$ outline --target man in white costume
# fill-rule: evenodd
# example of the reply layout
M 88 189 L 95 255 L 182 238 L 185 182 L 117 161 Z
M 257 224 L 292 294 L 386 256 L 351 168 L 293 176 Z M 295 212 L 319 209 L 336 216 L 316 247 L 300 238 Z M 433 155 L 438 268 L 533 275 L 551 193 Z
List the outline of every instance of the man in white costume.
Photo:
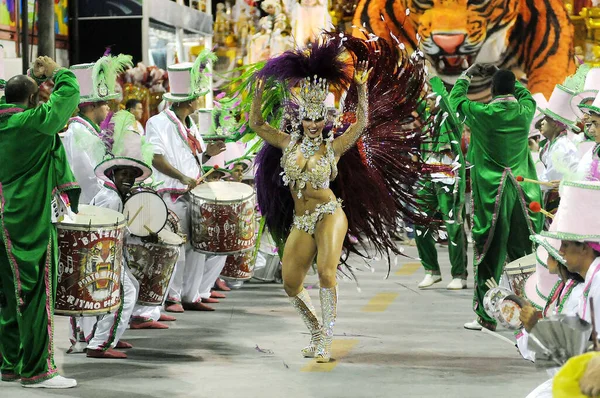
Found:
M 105 146 L 101 138 L 102 134 L 99 126 L 107 116 L 109 112 L 107 101 L 118 98 L 120 94 L 116 92 L 116 76 L 127 67 L 132 65 L 131 56 L 121 54 L 115 57 L 104 56 L 94 63 L 74 65 L 70 68 L 75 75 L 80 86 L 80 96 L 79 113 L 69 120 L 68 127 L 63 138 L 63 142 L 69 163 L 81 188 L 80 204 L 90 204 L 95 195 L 100 191 L 102 185 L 93 170 L 104 158 L 106 151 Z M 72 318 L 70 323 L 71 329 L 71 347 L 68 353 L 83 352 L 93 330 L 96 318 L 90 317 Z
M 574 93 L 562 85 L 557 85 L 554 90 L 546 108 L 540 110 L 545 116 L 541 123 L 540 131 L 545 139 L 540 144 L 540 159 L 546 168 L 539 179 L 554 185 L 553 187 L 546 186 L 542 187 L 544 192 L 544 208 L 551 213 L 555 213 L 559 200 L 558 185 L 565 175 L 569 175 L 576 171 L 579 159 L 576 145 L 568 138 L 568 131 L 580 131 L 576 126 L 576 117 L 570 107 L 570 103 Z
M 164 95 L 164 99 L 174 105 L 148 120 L 146 127 L 147 140 L 154 146 L 154 154 L 153 166 L 156 180 L 163 182 L 159 190 L 168 207 L 179 217 L 181 230 L 188 237 L 183 254 L 178 262 L 168 295 L 165 310 L 171 312 L 183 312 L 184 310 L 209 311 L 214 310 L 202 302 L 199 291 L 205 266 L 205 255 L 194 250 L 191 245 L 191 211 L 189 191 L 196 186 L 201 175 L 202 163 L 225 150 L 225 144 L 221 142 L 214 142 L 207 145 L 202 140 L 197 127 L 190 116 L 199 109 L 198 98 L 206 93 L 210 87 L 208 62 L 215 59 L 212 53 L 206 51 L 201 53 L 195 62 L 173 65 L 168 68 L 170 87 L 171 92 Z
M 147 146 L 142 137 L 134 129 L 135 118 L 126 111 L 120 111 L 114 115 L 112 120 L 115 125 L 113 135 L 115 145 L 110 148 L 110 152 L 113 156 L 99 164 L 95 169 L 96 174 L 103 184 L 101 189 L 91 202 L 92 205 L 109 209 L 122 213 L 124 205 L 124 200 L 135 183 L 141 183 L 153 173 L 148 163 L 152 161 L 151 150 L 149 159 L 142 159 L 142 153 L 149 153 L 143 150 L 143 146 Z M 131 344 L 119 340 L 129 325 L 129 321 L 136 303 L 139 290 L 139 283 L 132 274 L 123 256 L 124 260 L 122 276 L 123 294 L 121 301 L 121 307 L 113 314 L 109 314 L 97 317 L 97 322 L 87 346 L 87 357 L 92 358 L 115 359 L 123 359 L 128 357 L 125 353 L 113 349 L 116 348 L 132 348 Z

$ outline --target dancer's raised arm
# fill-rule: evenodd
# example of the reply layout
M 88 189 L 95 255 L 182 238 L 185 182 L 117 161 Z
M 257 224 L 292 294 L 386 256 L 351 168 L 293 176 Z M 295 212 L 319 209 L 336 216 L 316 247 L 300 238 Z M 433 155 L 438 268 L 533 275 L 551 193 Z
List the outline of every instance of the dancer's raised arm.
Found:
M 262 115 L 262 102 L 265 83 L 263 80 L 258 80 L 256 84 L 256 89 L 252 103 L 249 121 L 250 128 L 254 131 L 264 140 L 271 145 L 281 149 L 283 149 L 290 143 L 290 136 L 269 125 L 264 119 Z
M 368 102 L 367 83 L 371 70 L 368 69 L 368 61 L 362 61 L 357 66 L 354 75 L 354 80 L 357 85 L 358 95 L 358 101 L 356 113 L 356 122 L 351 125 L 345 133 L 333 141 L 333 148 L 335 156 L 339 158 L 348 150 L 353 146 L 354 146 L 366 127 L 368 122 Z

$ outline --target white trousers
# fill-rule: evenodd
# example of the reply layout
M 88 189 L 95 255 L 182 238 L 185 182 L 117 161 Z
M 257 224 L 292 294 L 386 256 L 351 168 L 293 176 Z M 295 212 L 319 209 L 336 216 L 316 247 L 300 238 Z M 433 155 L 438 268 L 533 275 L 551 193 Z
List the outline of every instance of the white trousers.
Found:
M 122 280 L 123 286 L 122 308 L 113 314 L 104 315 L 97 318 L 96 328 L 92 338 L 89 342 L 87 348 L 94 350 L 114 348 L 129 325 L 129 321 L 133 311 L 136 302 L 139 289 L 138 281 L 134 277 L 129 270 L 127 266 L 125 266 Z
M 174 204 L 170 194 L 165 194 L 163 198 L 169 209 L 176 213 L 180 220 L 180 224 L 181 232 L 187 236 L 187 241 L 181 253 L 175 268 L 174 275 L 169 289 L 167 301 L 178 303 L 193 303 L 201 300 L 199 293 L 199 289 L 203 277 L 205 265 L 205 255 L 194 250 L 191 245 L 191 233 L 192 229 L 191 224 L 191 204 L 187 195 L 181 196 Z
M 225 265 L 228 256 L 216 255 L 206 255 L 206 258 L 204 270 L 199 288 L 198 294 L 201 299 L 205 299 L 209 298 L 211 294 L 211 290 L 215 283 L 217 279 L 220 275 Z
M 133 311 L 132 316 L 132 320 L 147 321 L 158 321 L 161 315 L 160 306 L 145 306 L 136 304 Z

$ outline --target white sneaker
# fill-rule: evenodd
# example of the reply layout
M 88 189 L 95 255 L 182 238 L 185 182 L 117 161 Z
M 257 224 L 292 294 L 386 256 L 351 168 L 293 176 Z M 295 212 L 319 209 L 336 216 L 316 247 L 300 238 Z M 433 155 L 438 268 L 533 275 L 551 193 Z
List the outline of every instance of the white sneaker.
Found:
M 447 289 L 450 290 L 459 290 L 466 289 L 467 287 L 467 283 L 466 279 L 458 278 L 453 278 L 453 280 L 447 285 Z
M 469 322 L 464 324 L 464 328 L 469 330 L 473 330 L 478 331 L 482 330 L 482 326 L 477 320 L 473 320 L 475 321 Z
M 57 376 L 39 383 L 31 384 L 22 384 L 23 387 L 28 388 L 37 388 L 58 389 L 64 389 L 76 387 L 77 383 L 75 379 L 71 379 L 67 378 L 57 375 Z
M 418 284 L 418 288 L 422 289 L 425 288 L 429 287 L 436 283 L 440 282 L 442 279 L 441 275 L 438 275 L 426 274 L 423 280 Z

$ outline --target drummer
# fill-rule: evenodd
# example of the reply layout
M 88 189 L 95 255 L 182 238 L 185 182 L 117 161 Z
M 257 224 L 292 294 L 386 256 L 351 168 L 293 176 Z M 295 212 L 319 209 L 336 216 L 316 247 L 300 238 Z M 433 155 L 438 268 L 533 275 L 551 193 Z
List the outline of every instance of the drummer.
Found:
M 100 190 L 102 185 L 94 173 L 94 169 L 102 160 L 106 151 L 105 145 L 101 138 L 102 134 L 99 126 L 106 118 L 109 112 L 108 101 L 119 96 L 116 90 L 116 79 L 108 81 L 105 76 L 117 76 L 118 72 L 131 64 L 131 57 L 121 55 L 118 57 L 104 56 L 94 63 L 74 65 L 70 68 L 77 78 L 80 88 L 79 113 L 70 119 L 63 140 L 68 160 L 75 176 L 82 189 L 80 204 L 89 204 L 94 197 Z M 68 353 L 78 353 L 83 352 L 93 330 L 94 318 L 76 318 L 72 317 L 70 325 L 71 333 L 70 339 L 71 347 Z
M 156 179 L 164 182 L 159 190 L 168 206 L 180 219 L 182 232 L 188 237 L 185 247 L 185 254 L 176 265 L 175 272 L 168 295 L 165 310 L 171 312 L 181 312 L 185 310 L 204 311 L 213 310 L 202 302 L 198 292 L 205 265 L 205 255 L 193 250 L 191 243 L 191 206 L 188 192 L 196 186 L 201 173 L 202 164 L 211 157 L 219 154 L 225 150 L 225 144 L 219 140 L 205 145 L 194 122 L 190 117 L 199 107 L 199 97 L 207 93 L 210 88 L 202 86 L 202 79 L 192 80 L 191 69 L 201 74 L 209 73 L 206 64 L 210 55 L 202 52 L 194 64 L 187 63 L 172 65 L 168 69 L 171 92 L 164 94 L 164 99 L 174 105 L 148 120 L 146 127 L 147 140 L 154 145 L 154 158 L 152 163 Z
M 128 123 L 118 124 L 122 127 L 121 131 L 114 130 L 112 137 L 115 143 L 122 142 L 123 147 L 113 146 L 111 151 L 114 156 L 100 163 L 95 169 L 96 176 L 104 182 L 100 191 L 92 200 L 92 205 L 111 209 L 122 213 L 124 199 L 136 182 L 142 182 L 152 174 L 151 168 L 147 165 L 152 159 L 142 159 L 143 146 L 147 146 L 142 137 L 134 129 L 134 120 L 131 115 L 132 120 Z M 87 346 L 87 357 L 92 358 L 117 359 L 128 358 L 125 353 L 114 350 L 114 348 L 133 348 L 130 344 L 119 340 L 129 325 L 129 321 L 134 309 L 139 289 L 139 284 L 129 270 L 128 266 L 124 263 L 122 276 L 123 288 L 123 295 L 120 308 L 113 314 L 104 315 L 99 317 L 92 337 Z M 130 115 L 125 111 L 121 111 L 113 116 L 118 119 L 120 112 Z

